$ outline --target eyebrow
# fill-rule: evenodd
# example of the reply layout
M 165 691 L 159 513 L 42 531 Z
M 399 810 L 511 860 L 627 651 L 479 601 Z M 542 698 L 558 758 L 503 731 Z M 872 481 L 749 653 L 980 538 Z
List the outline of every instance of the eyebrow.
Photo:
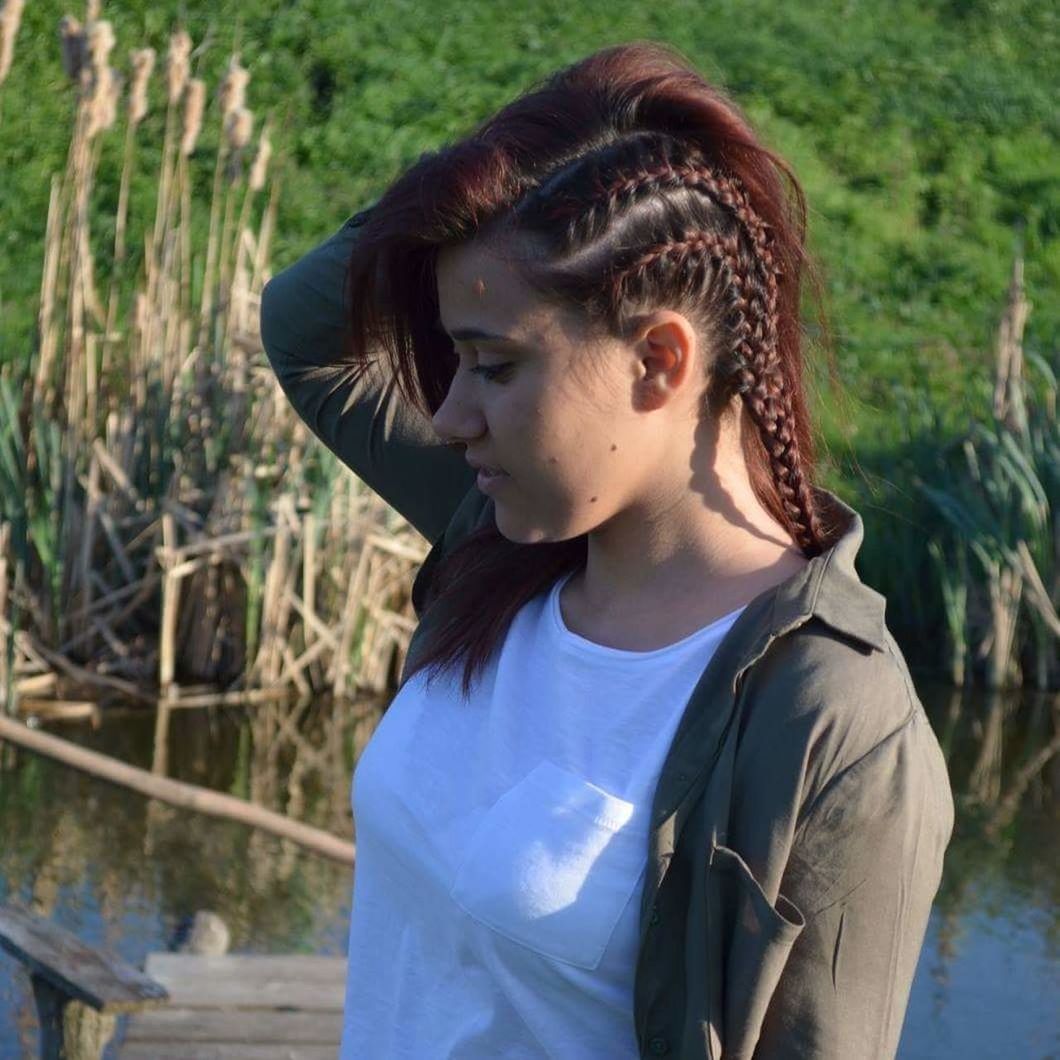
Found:
M 446 331 L 440 319 L 435 322 L 437 327 L 455 341 L 488 341 L 518 344 L 519 340 L 507 336 L 489 332 L 475 327 L 459 328 L 450 333 Z

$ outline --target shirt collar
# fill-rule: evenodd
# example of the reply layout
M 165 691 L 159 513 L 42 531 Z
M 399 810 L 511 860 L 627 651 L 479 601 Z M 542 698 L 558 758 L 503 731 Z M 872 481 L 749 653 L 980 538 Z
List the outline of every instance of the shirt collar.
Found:
M 864 537 L 864 526 L 860 514 L 827 489 L 812 487 L 819 514 L 825 526 L 837 527 L 838 536 L 826 550 L 810 559 L 802 570 L 778 586 L 775 594 L 769 630 L 770 636 L 777 636 L 814 616 L 841 633 L 881 651 L 886 649 L 885 618 L 885 597 L 861 581 L 855 566 L 855 559 Z
M 829 490 L 814 486 L 812 490 L 820 519 L 834 542 L 824 551 L 810 559 L 800 571 L 775 587 L 769 621 L 744 654 L 742 670 L 761 654 L 773 639 L 815 617 L 833 629 L 879 651 L 886 651 L 885 614 L 886 598 L 861 581 L 855 566 L 855 559 L 864 538 L 864 525 L 860 514 Z M 477 512 L 477 526 L 493 519 L 493 501 L 472 488 L 468 493 L 485 502 Z M 738 619 L 732 633 L 737 634 L 742 623 Z

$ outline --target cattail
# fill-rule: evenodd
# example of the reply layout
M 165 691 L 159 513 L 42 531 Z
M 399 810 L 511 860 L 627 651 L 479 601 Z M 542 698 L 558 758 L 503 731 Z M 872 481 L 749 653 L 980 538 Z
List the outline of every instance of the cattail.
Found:
M 87 48 L 95 73 L 99 76 L 103 70 L 107 69 L 109 55 L 116 43 L 116 39 L 111 23 L 106 20 L 100 20 L 89 24 L 87 31 Z
M 267 124 L 261 134 L 256 155 L 251 170 L 248 183 L 251 191 L 259 191 L 264 187 L 267 168 L 272 152 L 272 147 Z
M 88 124 L 86 130 L 87 137 L 91 138 L 100 131 L 110 128 L 115 122 L 124 78 L 115 68 L 104 67 L 96 72 L 90 104 Z
M 190 55 L 192 47 L 191 36 L 184 30 L 178 30 L 171 36 L 167 55 L 166 70 L 168 102 L 174 106 L 179 100 L 189 76 L 190 70 Z
M 75 83 L 80 83 L 81 75 L 87 55 L 87 48 L 84 28 L 76 18 L 67 14 L 60 20 L 59 27 L 62 63 L 64 71 L 69 79 Z
M 185 156 L 190 156 L 194 150 L 197 139 L 201 129 L 206 97 L 206 83 L 201 79 L 193 78 L 188 80 L 185 91 L 184 100 L 183 130 L 181 144 L 181 153 Z
M 233 112 L 243 107 L 245 100 L 245 95 L 250 76 L 249 71 L 240 64 L 237 56 L 232 56 L 227 70 L 218 90 L 218 97 L 221 109 L 222 119 L 225 123 Z
M 241 106 L 228 113 L 224 126 L 224 131 L 228 141 L 229 148 L 233 151 L 241 150 L 248 144 L 251 138 L 253 126 L 253 112 Z
M 7 0 L 0 12 L 0 85 L 5 80 L 10 70 L 13 60 L 15 38 L 18 32 L 25 0 Z
M 134 126 L 140 123 L 147 113 L 147 86 L 156 61 L 156 52 L 152 47 L 130 51 L 130 60 L 132 71 L 127 115 L 130 126 Z

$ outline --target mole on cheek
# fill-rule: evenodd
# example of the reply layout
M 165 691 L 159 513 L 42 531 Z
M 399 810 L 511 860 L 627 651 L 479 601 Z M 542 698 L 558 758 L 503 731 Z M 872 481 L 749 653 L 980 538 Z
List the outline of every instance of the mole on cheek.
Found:
M 598 497 L 594 496 L 590 498 L 590 502 L 593 503 L 597 502 L 597 498 Z
M 617 450 L 617 444 L 612 444 L 611 446 L 611 450 L 612 452 Z

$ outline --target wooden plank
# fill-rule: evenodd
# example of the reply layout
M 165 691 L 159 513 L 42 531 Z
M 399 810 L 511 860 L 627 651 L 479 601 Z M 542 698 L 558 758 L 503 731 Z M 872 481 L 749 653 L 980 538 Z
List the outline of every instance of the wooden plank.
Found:
M 305 1010 L 341 1010 L 344 1003 L 347 958 L 304 955 L 229 955 L 211 956 L 188 954 L 150 953 L 145 964 L 146 972 L 167 988 L 173 1005 L 206 1008 L 269 1008 L 284 1006 Z
M 158 1043 L 131 1043 L 129 1047 L 123 1047 L 119 1054 L 120 1060 L 336 1060 L 336 1045 L 260 1045 L 200 1043 L 170 1046 Z
M 154 1042 L 163 1044 L 196 1043 L 221 1043 L 323 1045 L 338 1046 L 341 1037 L 342 1011 L 285 1011 L 277 1009 L 211 1009 L 176 1007 L 167 1007 L 130 1017 L 124 1040 L 128 1043 Z
M 55 924 L 24 910 L 0 905 L 0 944 L 34 973 L 43 978 L 61 993 L 105 1014 L 131 1012 L 164 1003 L 168 998 L 165 989 L 149 976 L 122 960 L 85 945 L 76 936 Z
M 228 975 L 274 977 L 284 977 L 313 982 L 333 982 L 337 979 L 345 982 L 347 961 L 345 956 L 327 956 L 308 954 L 239 954 L 205 955 L 156 951 L 148 954 L 145 965 L 148 972 L 173 978 Z
M 34 717 L 39 721 L 45 722 L 89 719 L 97 726 L 101 718 L 101 709 L 96 701 L 75 701 L 20 697 L 18 703 L 18 713 L 20 717 Z

